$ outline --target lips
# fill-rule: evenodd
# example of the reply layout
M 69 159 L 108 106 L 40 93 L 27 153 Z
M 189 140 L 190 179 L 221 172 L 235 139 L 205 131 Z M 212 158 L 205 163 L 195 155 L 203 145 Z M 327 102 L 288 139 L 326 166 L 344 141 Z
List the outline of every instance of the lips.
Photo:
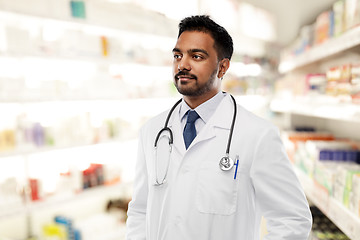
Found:
M 196 79 L 194 77 L 188 76 L 177 76 L 176 78 L 180 80 L 185 80 Z
M 185 73 L 181 71 L 175 75 L 175 79 L 177 80 L 184 81 L 188 81 L 194 79 L 196 80 L 197 78 L 196 76 L 191 74 Z

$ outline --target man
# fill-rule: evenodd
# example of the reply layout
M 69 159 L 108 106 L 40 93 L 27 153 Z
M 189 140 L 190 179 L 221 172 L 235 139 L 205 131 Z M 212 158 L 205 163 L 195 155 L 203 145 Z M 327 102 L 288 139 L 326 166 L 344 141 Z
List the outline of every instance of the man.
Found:
M 230 148 L 229 157 L 240 162 L 227 170 L 220 169 L 219 161 L 224 157 L 227 148 L 235 107 L 230 95 L 221 91 L 221 80 L 228 69 L 233 51 L 233 42 L 226 30 L 206 16 L 194 16 L 183 19 L 179 25 L 179 34 L 173 53 L 174 59 L 173 64 L 174 84 L 183 97 L 180 104 L 152 119 L 141 129 L 136 172 L 135 177 L 133 198 L 129 205 L 127 225 L 127 240 L 231 240 L 235 239 L 244 240 L 259 239 L 259 226 L 262 215 L 267 219 L 267 234 L 265 239 L 278 240 L 282 239 L 297 240 L 306 240 L 311 227 L 311 214 L 304 194 L 288 160 L 279 137 L 277 129 L 271 124 L 247 111 L 238 104 Z M 161 131 L 166 121 L 166 127 L 172 131 L 173 145 L 168 151 L 171 134 L 168 130 Z

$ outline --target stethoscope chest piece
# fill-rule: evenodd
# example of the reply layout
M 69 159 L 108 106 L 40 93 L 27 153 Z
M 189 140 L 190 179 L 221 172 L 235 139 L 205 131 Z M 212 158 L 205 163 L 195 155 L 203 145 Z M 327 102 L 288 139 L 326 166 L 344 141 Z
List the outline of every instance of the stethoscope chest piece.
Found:
M 229 156 L 225 156 L 220 160 L 219 165 L 221 170 L 226 171 L 230 170 L 234 166 L 234 162 Z

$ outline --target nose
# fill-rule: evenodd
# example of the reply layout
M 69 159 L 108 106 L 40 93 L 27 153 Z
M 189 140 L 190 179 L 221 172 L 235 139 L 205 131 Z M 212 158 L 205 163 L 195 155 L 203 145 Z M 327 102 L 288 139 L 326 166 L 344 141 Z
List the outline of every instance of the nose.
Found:
M 179 71 L 184 71 L 182 70 L 189 71 L 191 70 L 191 67 L 190 62 L 186 56 L 183 56 L 182 58 L 178 60 L 177 65 L 178 72 Z

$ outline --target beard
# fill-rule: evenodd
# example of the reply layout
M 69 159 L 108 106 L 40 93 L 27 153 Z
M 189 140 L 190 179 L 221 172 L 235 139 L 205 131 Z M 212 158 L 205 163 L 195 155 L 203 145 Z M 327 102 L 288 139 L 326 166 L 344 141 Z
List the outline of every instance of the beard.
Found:
M 179 93 L 185 96 L 199 96 L 211 91 L 213 87 L 216 77 L 217 69 L 215 69 L 213 73 L 210 75 L 209 79 L 205 83 L 201 84 L 197 81 L 197 76 L 192 74 L 190 74 L 186 71 L 181 71 L 176 74 L 174 78 L 174 84 L 176 88 Z M 186 76 L 191 78 L 196 82 L 192 83 L 192 82 L 184 84 L 179 83 L 180 80 L 177 78 L 180 76 Z

